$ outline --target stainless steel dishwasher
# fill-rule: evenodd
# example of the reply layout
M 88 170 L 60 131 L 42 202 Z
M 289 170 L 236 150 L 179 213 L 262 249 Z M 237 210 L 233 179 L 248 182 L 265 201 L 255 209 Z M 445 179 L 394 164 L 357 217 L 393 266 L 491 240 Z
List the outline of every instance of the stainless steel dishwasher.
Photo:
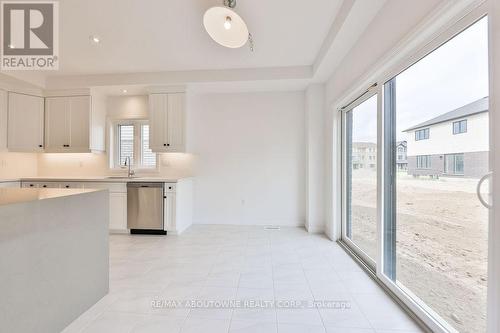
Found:
M 132 182 L 127 184 L 127 226 L 130 230 L 131 234 L 155 234 L 166 235 L 164 228 L 164 183 L 152 183 Z

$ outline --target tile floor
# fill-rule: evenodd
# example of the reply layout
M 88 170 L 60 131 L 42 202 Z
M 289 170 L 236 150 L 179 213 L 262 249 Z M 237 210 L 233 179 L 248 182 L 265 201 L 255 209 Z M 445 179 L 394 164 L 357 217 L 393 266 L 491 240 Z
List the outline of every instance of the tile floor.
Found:
M 417 326 L 358 266 L 338 245 L 321 235 L 310 235 L 300 228 L 282 228 L 278 230 L 266 230 L 262 227 L 248 226 L 198 226 L 192 227 L 181 236 L 145 236 L 111 235 L 110 240 L 110 293 L 65 329 L 64 333 L 83 332 L 87 333 L 112 332 L 212 333 L 235 332 L 265 333 L 269 332 L 346 333 L 411 333 L 422 332 Z M 286 300 L 308 301 L 323 300 L 343 302 L 345 309 L 319 308 L 296 308 L 283 306 L 279 308 L 249 307 L 224 308 L 152 307 L 153 300 L 159 301 L 178 300 L 205 300 L 209 301 L 226 300 L 274 300 L 281 305 L 287 305 Z

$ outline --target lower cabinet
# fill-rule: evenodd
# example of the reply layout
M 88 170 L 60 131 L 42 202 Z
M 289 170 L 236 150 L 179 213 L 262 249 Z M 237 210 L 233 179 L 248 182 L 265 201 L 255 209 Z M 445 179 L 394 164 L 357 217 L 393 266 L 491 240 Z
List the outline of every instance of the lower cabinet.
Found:
M 84 188 L 91 189 L 106 189 L 109 193 L 109 229 L 111 233 L 128 233 L 127 224 L 127 190 L 126 183 L 90 182 L 84 183 Z
M 175 218 L 176 216 L 175 205 L 176 207 L 175 192 L 167 192 L 165 193 L 164 206 L 164 227 L 167 232 L 171 232 L 175 233 L 176 229 Z
M 71 182 L 47 181 L 27 181 L 17 182 L 11 187 L 36 188 L 74 188 L 97 189 L 104 189 L 109 191 L 109 229 L 111 233 L 128 233 L 127 222 L 127 182 Z M 164 229 L 169 234 L 176 235 L 181 233 L 189 227 L 192 223 L 192 181 L 189 179 L 183 179 L 175 183 L 164 183 Z M 8 183 L 0 183 L 0 187 L 6 187 Z
M 109 192 L 109 228 L 111 232 L 127 232 L 127 193 L 119 193 Z

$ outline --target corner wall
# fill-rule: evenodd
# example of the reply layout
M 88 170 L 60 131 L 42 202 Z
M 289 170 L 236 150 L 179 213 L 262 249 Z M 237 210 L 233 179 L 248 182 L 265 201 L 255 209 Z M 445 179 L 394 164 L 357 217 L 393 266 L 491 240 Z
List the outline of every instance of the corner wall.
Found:
M 323 84 L 313 84 L 308 87 L 305 94 L 306 103 L 305 104 L 305 120 L 306 162 L 306 221 L 305 226 L 308 231 L 312 233 L 324 232 L 325 214 L 324 192 L 325 178 L 325 161 L 324 157 L 325 137 L 324 133 L 325 97 L 325 89 Z

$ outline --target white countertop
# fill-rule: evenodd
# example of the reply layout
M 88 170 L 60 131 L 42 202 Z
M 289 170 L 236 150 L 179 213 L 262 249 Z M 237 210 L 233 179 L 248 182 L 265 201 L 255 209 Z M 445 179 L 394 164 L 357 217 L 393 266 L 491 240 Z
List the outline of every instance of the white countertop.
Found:
M 19 179 L 0 179 L 0 183 L 11 182 L 17 182 L 21 180 Z
M 55 189 L 15 188 L 0 188 L 0 206 L 5 205 L 28 202 L 39 201 L 43 200 L 70 196 L 83 194 L 93 192 L 101 191 L 103 190 L 89 189 Z
M 19 179 L 25 182 L 48 182 L 52 181 L 57 182 L 112 182 L 117 183 L 140 182 L 155 182 L 174 183 L 181 179 L 187 178 L 189 177 L 179 178 L 169 178 L 154 176 L 139 176 L 131 178 L 124 176 L 94 176 L 90 177 L 29 177 Z M 17 181 L 15 180 L 9 180 L 12 181 Z

